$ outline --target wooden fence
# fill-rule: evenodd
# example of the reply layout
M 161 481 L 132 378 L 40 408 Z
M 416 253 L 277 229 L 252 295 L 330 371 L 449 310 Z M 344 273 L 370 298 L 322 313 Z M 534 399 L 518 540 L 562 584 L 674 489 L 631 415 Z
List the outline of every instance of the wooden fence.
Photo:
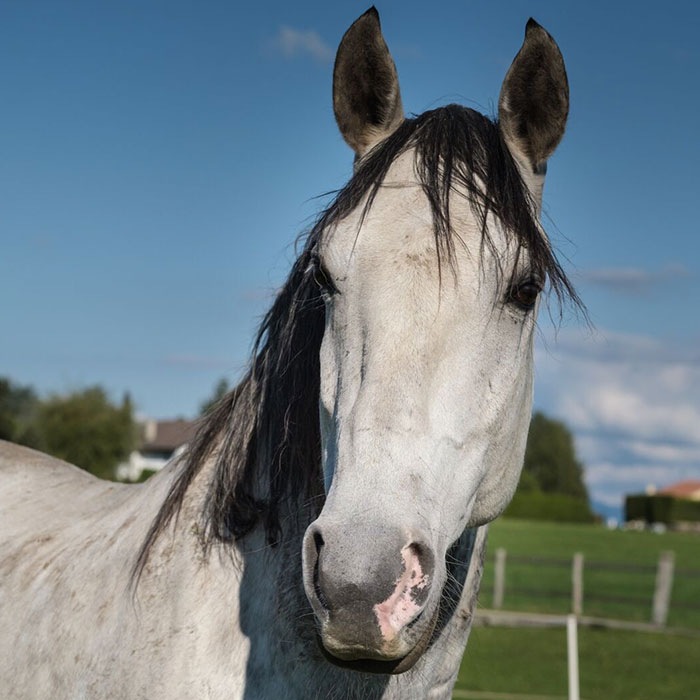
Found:
M 676 569 L 674 552 L 666 551 L 661 553 L 656 566 L 585 560 L 583 553 L 576 553 L 570 558 L 562 558 L 508 555 L 505 549 L 500 548 L 496 550 L 494 561 L 492 609 L 502 610 L 508 592 L 522 596 L 561 598 L 570 598 L 570 612 L 580 617 L 585 611 L 585 601 L 598 601 L 606 603 L 631 603 L 648 606 L 650 622 L 657 626 L 666 626 L 672 597 L 674 577 L 697 578 L 700 592 L 700 570 Z M 607 595 L 603 593 L 584 592 L 585 570 L 600 570 L 630 573 L 656 574 L 652 599 L 635 596 Z M 548 590 L 506 586 L 506 571 L 508 563 L 533 565 L 541 567 L 566 567 L 571 569 L 571 584 L 569 590 Z M 678 603 L 674 602 L 674 610 L 687 610 L 700 611 L 700 600 L 693 603 L 685 601 Z

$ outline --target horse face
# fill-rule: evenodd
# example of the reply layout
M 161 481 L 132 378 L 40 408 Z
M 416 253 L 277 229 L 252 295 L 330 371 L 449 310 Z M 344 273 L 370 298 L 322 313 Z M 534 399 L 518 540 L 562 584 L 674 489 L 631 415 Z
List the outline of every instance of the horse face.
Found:
M 317 618 L 323 646 L 332 659 L 351 664 L 372 660 L 384 672 L 402 672 L 415 662 L 429 642 L 446 579 L 445 555 L 466 528 L 487 522 L 502 512 L 517 485 L 531 412 L 533 377 L 533 336 L 538 288 L 542 285 L 527 251 L 507 234 L 501 222 L 490 214 L 486 221 L 490 245 L 485 246 L 482 226 L 465 191 L 453 191 L 448 209 L 455 243 L 449 262 L 437 255 L 433 212 L 416 169 L 416 154 L 410 148 L 393 161 L 370 209 L 360 207 L 324 235 L 318 250 L 318 275 L 326 303 L 326 323 L 321 352 L 320 416 L 326 501 L 319 518 L 308 529 L 304 542 L 304 586 Z M 382 39 L 376 14 L 369 11 L 352 26 L 341 43 L 335 67 L 334 104 L 341 131 L 360 159 L 401 124 L 401 103 L 395 69 Z M 501 130 L 536 207 L 541 190 L 544 161 L 561 137 L 564 120 L 558 110 L 546 138 L 546 119 L 538 122 L 532 138 L 521 115 L 538 111 L 522 103 L 523 81 L 532 81 L 552 66 L 533 64 L 528 47 L 561 62 L 555 43 L 539 25 L 528 24 L 526 41 L 506 79 L 501 97 Z

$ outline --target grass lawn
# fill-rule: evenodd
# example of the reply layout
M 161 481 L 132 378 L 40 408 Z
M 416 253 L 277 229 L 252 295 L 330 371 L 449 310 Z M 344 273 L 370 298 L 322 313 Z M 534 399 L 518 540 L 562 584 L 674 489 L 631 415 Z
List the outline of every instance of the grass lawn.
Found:
M 581 628 L 579 632 L 579 647 L 581 696 L 586 700 L 687 700 L 700 697 L 700 640 L 661 634 Z M 564 629 L 531 629 L 476 628 L 472 632 L 455 689 L 464 690 L 566 697 L 567 682 L 566 634 Z
M 498 547 L 503 547 L 511 555 L 571 558 L 574 552 L 583 552 L 586 562 L 611 562 L 635 565 L 656 565 L 660 551 L 671 550 L 675 551 L 677 574 L 674 579 L 668 625 L 700 627 L 700 577 L 683 577 L 681 569 L 700 570 L 700 536 L 696 534 L 610 531 L 600 526 L 497 519 L 490 527 L 488 552 L 480 598 L 481 607 L 491 607 L 493 580 L 493 554 Z M 655 573 L 597 570 L 584 565 L 584 614 L 597 616 L 644 621 L 650 620 Z M 571 571 L 569 566 L 558 567 L 540 564 L 535 565 L 511 562 L 506 565 L 504 609 L 564 613 L 570 610 Z M 636 597 L 638 602 L 586 600 L 586 593 L 611 597 Z M 539 590 L 541 595 L 517 594 L 517 588 Z

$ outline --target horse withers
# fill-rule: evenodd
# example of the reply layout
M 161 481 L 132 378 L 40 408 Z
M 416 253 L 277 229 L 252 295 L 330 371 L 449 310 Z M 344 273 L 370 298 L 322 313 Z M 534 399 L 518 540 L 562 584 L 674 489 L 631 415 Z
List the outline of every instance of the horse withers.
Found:
M 0 448 L 0 683 L 7 700 L 46 698 L 165 699 L 449 698 L 469 634 L 483 563 L 487 523 L 501 513 L 514 493 L 523 459 L 533 391 L 533 336 L 540 293 L 547 284 L 557 296 L 578 301 L 538 221 L 546 162 L 563 135 L 568 109 L 567 78 L 560 52 L 551 36 L 532 19 L 502 86 L 497 121 L 452 104 L 407 119 L 404 115 L 396 70 L 383 38 L 376 10 L 370 9 L 349 28 L 338 49 L 333 78 L 333 105 L 340 132 L 355 154 L 354 175 L 319 218 L 261 326 L 245 378 L 208 416 L 183 458 L 140 486 L 105 483 L 54 459 L 5 443 Z

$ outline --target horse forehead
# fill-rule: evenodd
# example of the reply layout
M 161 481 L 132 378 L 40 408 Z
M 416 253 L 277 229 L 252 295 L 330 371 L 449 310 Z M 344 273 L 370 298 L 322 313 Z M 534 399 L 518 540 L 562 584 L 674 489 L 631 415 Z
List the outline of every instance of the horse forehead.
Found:
M 350 262 L 350 258 L 364 258 L 402 252 L 409 261 L 418 255 L 436 258 L 435 243 L 435 225 L 430 204 L 415 170 L 415 152 L 410 150 L 398 156 L 389 169 L 369 209 L 365 212 L 365 205 L 361 204 L 339 224 L 323 245 L 324 251 L 340 262 Z M 467 198 L 455 190 L 450 198 L 450 218 L 453 231 L 462 243 L 480 242 L 481 230 Z

